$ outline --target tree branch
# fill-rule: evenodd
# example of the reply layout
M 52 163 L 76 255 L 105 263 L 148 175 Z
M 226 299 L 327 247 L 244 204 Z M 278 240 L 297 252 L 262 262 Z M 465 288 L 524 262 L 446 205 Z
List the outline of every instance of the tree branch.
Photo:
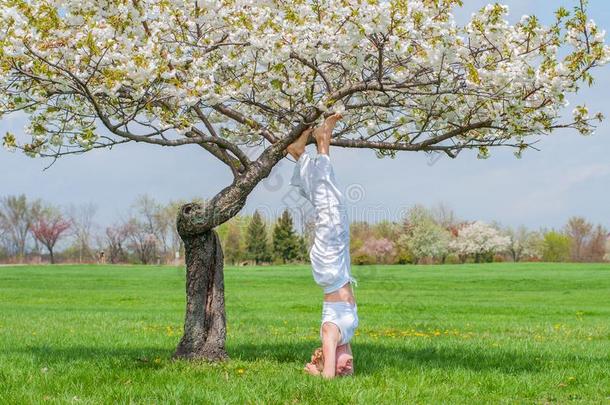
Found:
M 203 143 L 202 146 L 212 153 L 218 158 L 229 166 L 233 172 L 234 176 L 239 172 L 243 172 L 251 163 L 249 159 L 245 156 L 243 156 L 243 160 L 238 159 L 232 157 L 228 154 L 226 149 L 214 145 L 216 148 L 209 148 Z M 198 117 L 204 124 L 210 135 L 216 138 L 220 137 L 209 120 L 197 105 L 192 108 L 196 113 Z
M 310 62 L 293 51 L 290 53 L 290 57 L 297 60 L 317 73 L 323 80 L 325 84 L 328 91 L 332 93 L 333 89 L 330 81 L 322 70 L 316 65 Z
M 443 141 L 466 133 L 476 129 L 489 128 L 492 121 L 484 121 L 464 127 L 460 127 L 446 133 L 426 140 L 418 143 L 394 142 L 374 141 L 363 139 L 331 139 L 331 145 L 354 148 L 369 148 L 381 150 L 411 151 L 432 150 L 440 150 L 433 146 Z
M 271 143 L 277 142 L 277 138 L 274 134 L 267 130 L 263 128 L 261 124 L 252 119 L 245 116 L 237 111 L 234 110 L 221 104 L 216 105 L 212 106 L 213 109 L 226 116 L 242 124 L 246 125 L 251 128 L 259 131 L 261 135 Z

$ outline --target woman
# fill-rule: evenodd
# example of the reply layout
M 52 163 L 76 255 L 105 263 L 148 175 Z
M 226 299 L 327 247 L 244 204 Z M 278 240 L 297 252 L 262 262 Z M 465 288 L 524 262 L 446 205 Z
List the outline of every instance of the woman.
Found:
M 351 285 L 356 280 L 352 278 L 349 251 L 349 223 L 344 198 L 337 186 L 329 155 L 330 142 L 333 130 L 338 120 L 342 118 L 339 113 L 326 118 L 322 126 L 305 130 L 296 141 L 287 148 L 287 152 L 297 161 L 290 185 L 298 187 L 300 193 L 313 204 L 316 213 L 314 239 L 310 254 L 314 281 L 323 288 L 324 293 L 322 317 L 320 332 L 322 349 L 313 354 L 311 362 L 305 366 L 305 371 L 311 374 L 332 378 L 338 375 L 348 375 L 353 373 L 353 359 L 350 342 L 358 325 L 357 308 Z M 316 140 L 318 154 L 313 158 L 304 150 L 310 135 Z

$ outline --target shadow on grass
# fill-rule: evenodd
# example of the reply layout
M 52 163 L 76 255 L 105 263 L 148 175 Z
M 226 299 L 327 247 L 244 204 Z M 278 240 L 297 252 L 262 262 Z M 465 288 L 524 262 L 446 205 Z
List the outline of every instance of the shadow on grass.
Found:
M 41 365 L 66 364 L 77 362 L 89 361 L 101 364 L 105 362 L 112 365 L 119 365 L 126 368 L 161 368 L 162 364 L 160 360 L 165 360 L 171 357 L 173 353 L 173 348 L 143 347 L 111 347 L 95 346 L 91 347 L 83 345 L 62 347 L 58 347 L 47 345 L 42 346 L 31 346 L 17 350 L 28 355 Z
M 370 343 L 357 343 L 353 348 L 356 362 L 356 366 L 359 374 L 372 374 L 384 369 L 395 369 L 401 371 L 411 370 L 420 368 L 453 370 L 458 369 L 466 369 L 474 371 L 484 371 L 495 370 L 507 374 L 514 374 L 542 371 L 543 365 L 549 359 L 539 353 L 526 352 L 522 353 L 495 348 L 486 350 L 479 347 L 468 347 L 440 348 L 433 346 L 422 348 L 415 348 L 407 346 L 392 346 Z M 317 345 L 292 343 L 290 344 L 242 344 L 231 347 L 230 353 L 232 358 L 246 361 L 267 360 L 279 362 L 306 362 Z
M 552 361 L 570 362 L 578 359 L 563 355 L 559 358 L 538 352 L 519 352 L 498 348 L 483 348 L 479 346 L 461 347 L 457 345 L 451 348 L 430 346 L 422 348 L 415 348 L 407 346 L 393 346 L 364 342 L 355 344 L 354 349 L 358 374 L 372 374 L 388 369 L 406 371 L 422 368 L 428 369 L 453 370 L 465 369 L 477 372 L 498 371 L 507 374 L 530 373 L 544 371 L 545 365 Z M 67 347 L 37 346 L 17 350 L 32 356 L 41 364 L 66 363 L 91 360 L 97 362 L 105 359 L 111 363 L 120 363 L 123 368 L 160 368 L 159 359 L 166 365 L 173 352 L 173 348 L 144 347 L 136 348 L 71 346 Z M 243 361 L 258 361 L 262 360 L 280 363 L 306 363 L 316 346 L 310 342 L 289 343 L 233 344 L 227 348 L 231 359 Z M 606 358 L 594 358 L 587 361 L 606 362 Z

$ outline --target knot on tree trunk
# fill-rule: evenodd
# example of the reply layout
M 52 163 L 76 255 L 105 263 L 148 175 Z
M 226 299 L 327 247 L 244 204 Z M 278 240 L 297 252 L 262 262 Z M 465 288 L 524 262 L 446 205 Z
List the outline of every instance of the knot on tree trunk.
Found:
M 194 202 L 183 205 L 178 213 L 177 220 L 177 229 L 179 234 L 183 240 L 198 235 L 205 233 L 213 229 L 217 226 L 227 221 L 233 217 L 242 209 L 246 202 L 247 192 L 238 187 L 230 186 L 219 193 L 214 199 L 201 203 Z
M 178 213 L 177 220 L 177 229 L 180 236 L 184 240 L 194 237 L 199 234 L 200 235 L 213 228 L 212 222 L 210 216 L 209 209 L 206 209 L 207 207 L 200 203 L 192 202 L 182 206 Z

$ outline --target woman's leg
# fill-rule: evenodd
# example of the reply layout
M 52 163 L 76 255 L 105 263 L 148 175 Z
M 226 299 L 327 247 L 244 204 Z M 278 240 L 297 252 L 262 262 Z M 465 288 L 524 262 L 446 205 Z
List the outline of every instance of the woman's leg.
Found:
M 314 135 L 318 148 L 319 154 L 313 161 L 310 186 L 311 194 L 311 201 L 314 206 L 316 214 L 313 245 L 310 251 L 310 256 L 314 278 L 319 285 L 323 287 L 325 293 L 329 293 L 337 290 L 351 281 L 349 249 L 349 222 L 344 197 L 340 190 L 335 178 L 330 158 L 328 154 L 332 131 L 340 115 L 336 114 L 327 118 L 323 125 L 314 129 Z

